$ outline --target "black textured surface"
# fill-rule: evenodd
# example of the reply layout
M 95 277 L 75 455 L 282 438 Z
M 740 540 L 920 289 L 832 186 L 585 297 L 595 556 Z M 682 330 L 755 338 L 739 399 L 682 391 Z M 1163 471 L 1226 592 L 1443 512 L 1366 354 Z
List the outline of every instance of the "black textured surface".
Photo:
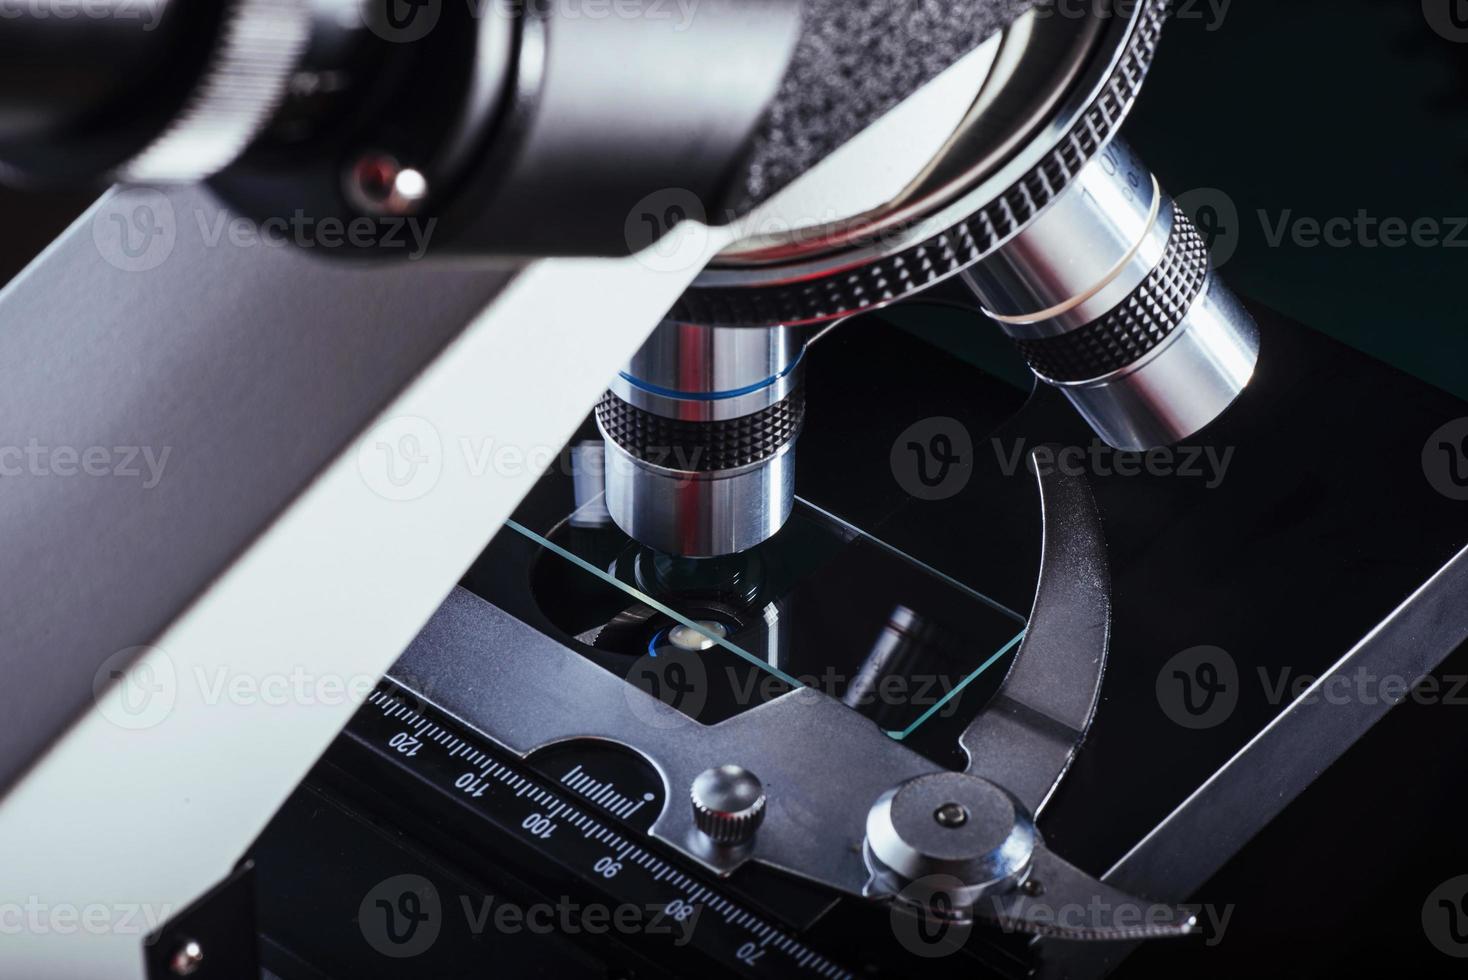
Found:
M 742 187 L 735 188 L 735 207 L 742 210 L 767 199 L 971 51 L 1029 7 L 1035 0 L 804 0 L 803 31 L 787 76 L 756 137 Z
M 1140 285 L 1117 307 L 1097 321 L 1062 335 L 1038 340 L 1015 340 L 1016 345 L 1036 372 L 1051 381 L 1072 382 L 1098 378 L 1136 362 L 1158 346 L 1178 327 L 1205 284 L 1209 269 L 1208 249 L 1190 219 L 1175 207 L 1173 228 L 1162 260 Z
M 597 418 L 604 432 L 630 454 L 643 461 L 670 469 L 703 473 L 730 470 L 758 463 L 774 457 L 800 434 L 805 418 L 804 390 L 797 388 L 789 397 L 759 412 L 731 420 L 703 422 L 676 420 L 646 412 L 608 393 L 597 407 Z
M 962 222 L 924 242 L 854 269 L 846 268 L 826 276 L 758 286 L 690 288 L 669 314 L 676 321 L 714 326 L 812 325 L 872 309 L 918 293 L 976 263 L 1026 224 L 1061 193 L 1115 133 L 1126 116 L 1151 65 L 1167 14 L 1167 0 L 1147 0 L 1116 69 L 1072 128 L 1033 170 L 993 201 Z

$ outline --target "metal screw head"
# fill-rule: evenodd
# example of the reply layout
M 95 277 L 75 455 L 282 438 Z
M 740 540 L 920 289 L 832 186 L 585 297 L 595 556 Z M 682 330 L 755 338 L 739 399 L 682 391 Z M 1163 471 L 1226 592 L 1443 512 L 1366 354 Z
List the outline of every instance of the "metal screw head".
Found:
M 1030 867 L 1039 838 L 1027 811 L 1009 792 L 981 778 L 959 773 L 937 773 L 915 778 L 880 796 L 868 814 L 866 847 L 874 872 L 892 878 L 894 894 L 906 885 L 925 879 L 941 878 L 962 884 L 953 894 L 954 901 L 967 907 L 984 894 L 1021 882 Z
M 415 213 L 427 197 L 428 185 L 425 175 L 417 169 L 404 166 L 393 156 L 381 153 L 369 153 L 358 158 L 346 175 L 346 190 L 353 204 L 368 214 L 401 216 Z
M 714 842 L 723 845 L 735 845 L 745 843 L 752 839 L 763 818 L 766 800 L 762 784 L 754 774 L 740 766 L 726 765 L 705 771 L 694 780 L 690 791 L 696 826 Z
M 955 829 L 963 826 L 968 822 L 969 816 L 967 809 L 960 804 L 951 802 L 945 804 L 937 809 L 934 814 L 934 818 L 940 826 L 951 829 Z
M 178 949 L 170 961 L 170 968 L 172 973 L 178 976 L 189 976 L 196 972 L 202 964 L 204 957 L 204 953 L 201 946 L 197 941 L 189 940 Z

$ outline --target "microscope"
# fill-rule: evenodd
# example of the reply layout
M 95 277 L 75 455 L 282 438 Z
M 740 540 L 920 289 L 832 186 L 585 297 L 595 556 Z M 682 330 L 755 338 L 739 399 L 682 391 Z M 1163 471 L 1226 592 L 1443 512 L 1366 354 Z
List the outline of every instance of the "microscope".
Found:
M 67 281 L 97 281 L 94 336 L 52 341 L 56 381 L 24 416 L 43 430 L 68 392 L 96 420 L 113 405 L 203 448 L 175 497 L 32 502 L 6 521 L 22 543 L 87 508 L 141 537 L 184 528 L 173 571 L 149 583 L 103 553 L 74 591 L 50 597 L 18 567 L 7 569 L 17 665 L 51 650 L 57 696 L 26 705 L 14 746 L 0 755 L 0 854 L 17 879 L 52 892 L 132 888 L 171 907 L 143 938 L 107 934 L 69 952 L 35 935 L 13 953 L 28 976 L 467 976 L 485 968 L 563 976 L 1106 976 L 1142 943 L 1198 944 L 1222 927 L 1213 905 L 1186 903 L 1381 713 L 1327 714 L 1308 696 L 1271 704 L 1242 684 L 1285 638 L 1322 674 L 1371 664 L 1427 672 L 1468 635 L 1468 614 L 1449 599 L 1468 576 L 1462 518 L 1387 441 L 1452 409 L 1393 373 L 1229 292 L 1197 227 L 1120 135 L 1166 34 L 1167 0 L 1056 5 L 1043 0 L 627 0 L 230 0 L 213 5 L 99 0 L 97 17 L 20 16 L 0 22 L 0 179 L 19 185 L 104 179 L 121 185 L 0 299 L 0 318 L 63 307 Z M 218 710 L 187 688 L 209 663 L 233 665 L 248 643 L 252 662 L 355 665 L 370 680 L 357 701 L 266 715 L 255 703 Z M 174 862 L 58 861 L 76 785 L 104 757 L 115 817 L 158 844 L 182 834 L 182 794 L 220 822 Z M 1323 419 L 1353 415 L 1343 377 L 1390 409 L 1359 420 L 1354 438 L 1389 464 L 1347 480 L 1348 459 L 1304 474 L 1296 450 Z M 550 450 L 548 469 L 480 479 L 452 456 L 459 425 L 492 426 L 493 440 Z M 82 355 L 98 335 L 180 389 L 155 406 Z M 284 249 L 220 254 L 207 232 L 237 219 L 292 239 Z M 118 744 L 115 705 L 146 681 L 170 709 Z M 1356 503 L 1377 492 L 1412 500 L 1379 528 L 1358 529 Z M 267 438 L 288 447 L 279 471 L 245 473 L 230 461 Z M 57 605 L 126 584 L 128 595 L 69 620 Z M 403 229 L 423 232 L 424 261 L 403 260 Z M 1288 611 L 1313 604 L 1336 615 L 1317 629 Z M 1455 529 L 1429 549 L 1406 546 L 1439 525 Z M 1355 551 L 1339 542 L 1347 526 L 1371 538 Z M 1391 573 L 1359 576 L 1358 552 Z

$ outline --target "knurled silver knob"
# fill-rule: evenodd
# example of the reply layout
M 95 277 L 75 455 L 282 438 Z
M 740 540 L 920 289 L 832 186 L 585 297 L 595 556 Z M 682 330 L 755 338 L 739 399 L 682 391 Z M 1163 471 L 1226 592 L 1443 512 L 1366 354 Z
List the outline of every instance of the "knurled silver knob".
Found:
M 740 766 L 726 765 L 705 771 L 692 782 L 691 796 L 695 825 L 716 844 L 731 846 L 746 843 L 752 839 L 764 816 L 766 800 L 762 784 L 754 774 Z

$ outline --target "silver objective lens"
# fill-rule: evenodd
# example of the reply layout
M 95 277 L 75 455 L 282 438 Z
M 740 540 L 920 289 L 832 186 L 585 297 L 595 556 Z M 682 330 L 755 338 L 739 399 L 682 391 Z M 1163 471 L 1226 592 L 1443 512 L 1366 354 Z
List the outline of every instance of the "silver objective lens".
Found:
M 805 419 L 800 365 L 805 345 L 805 332 L 788 328 L 714 328 L 670 322 L 661 324 L 597 407 L 597 422 L 607 446 L 606 504 L 613 521 L 632 538 L 660 552 L 690 557 L 718 557 L 748 551 L 776 534 L 790 517 L 794 499 L 794 451 Z
M 1160 188 L 1155 178 L 1121 142 L 1113 142 L 1094 158 L 1046 211 L 998 250 L 962 273 L 988 314 L 1002 325 L 1042 381 L 1060 388 L 1102 438 L 1118 450 L 1142 450 L 1175 444 L 1213 422 L 1251 381 L 1259 354 L 1259 335 L 1251 318 L 1211 271 L 1207 247 L 1189 219 Z

